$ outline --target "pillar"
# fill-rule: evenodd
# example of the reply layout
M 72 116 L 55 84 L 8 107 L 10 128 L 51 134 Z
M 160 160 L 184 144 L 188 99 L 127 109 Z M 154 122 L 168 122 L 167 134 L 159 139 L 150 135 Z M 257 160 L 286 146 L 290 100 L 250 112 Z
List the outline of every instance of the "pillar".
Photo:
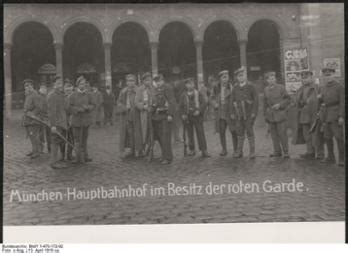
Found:
M 151 55 L 152 71 L 152 75 L 154 76 L 158 74 L 158 42 L 151 42 Z
M 105 68 L 105 84 L 108 85 L 112 86 L 112 76 L 111 59 L 111 43 L 104 43 L 104 50 Z
M 9 118 L 10 116 L 11 118 L 12 104 L 12 82 L 11 63 L 11 44 L 4 44 L 4 67 L 5 87 L 5 92 L 4 90 L 5 98 L 5 117 Z
M 203 41 L 197 41 L 195 42 L 196 50 L 196 55 L 197 73 L 197 81 L 198 83 L 203 82 L 203 68 L 202 53 L 202 49 Z
M 240 55 L 240 65 L 245 67 L 246 69 L 247 67 L 247 40 L 241 40 L 237 43 L 239 43 Z
M 63 58 L 62 54 L 63 54 L 62 50 L 63 48 L 63 44 L 61 43 L 55 43 L 56 62 L 56 75 L 62 77 L 63 79 L 63 64 L 62 60 Z

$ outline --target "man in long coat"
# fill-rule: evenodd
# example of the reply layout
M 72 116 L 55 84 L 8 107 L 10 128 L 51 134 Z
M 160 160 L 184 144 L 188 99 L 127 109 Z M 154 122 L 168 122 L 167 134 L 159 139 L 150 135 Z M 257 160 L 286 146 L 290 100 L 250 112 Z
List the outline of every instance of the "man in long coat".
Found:
M 64 92 L 63 87 L 63 82 L 61 77 L 56 77 L 54 83 L 53 90 L 48 96 L 47 100 L 48 108 L 47 112 L 48 114 L 48 118 L 51 129 L 51 157 L 50 166 L 54 169 L 59 169 L 62 165 L 59 164 L 58 153 L 59 148 L 63 145 L 65 145 L 65 143 L 59 135 L 64 136 L 65 132 L 67 129 L 66 104 Z M 61 158 L 64 159 L 64 154 L 62 151 Z
M 145 151 L 153 144 L 150 139 L 152 134 L 151 131 L 152 130 L 151 125 L 151 117 L 152 103 L 154 99 L 154 92 L 153 81 L 151 73 L 147 72 L 142 75 L 142 81 L 141 85 L 137 88 L 136 93 L 135 100 L 136 106 L 139 111 L 140 115 L 141 126 L 142 146 L 142 150 Z
M 316 115 L 318 108 L 317 88 L 314 83 L 313 78 L 313 73 L 310 71 L 305 71 L 301 73 L 301 75 L 303 84 L 297 92 L 296 104 L 297 106 L 298 114 L 297 131 L 295 131 L 294 144 L 301 144 L 302 136 L 306 146 L 306 153 L 299 156 L 305 159 L 315 159 L 315 137 L 313 133 L 310 133 L 310 129 L 316 119 Z
M 107 85 L 106 88 L 106 89 L 103 93 L 103 99 L 104 117 L 104 124 L 105 126 L 108 122 L 109 123 L 112 125 L 113 125 L 113 114 L 115 102 L 115 96 L 113 92 L 112 93 L 112 89 L 111 85 Z
M 41 123 L 31 118 L 30 115 L 41 119 L 44 112 L 44 106 L 38 93 L 34 90 L 33 83 L 32 79 L 26 79 L 23 81 L 24 85 L 25 91 L 24 114 L 22 123 L 26 130 L 32 146 L 32 151 L 26 155 L 32 159 L 36 158 L 40 155 L 41 147 L 40 133 L 41 127 Z
M 117 111 L 120 115 L 120 146 L 119 146 L 121 154 L 123 158 L 130 157 L 134 157 L 142 156 L 143 144 L 143 140 L 141 128 L 140 113 L 136 108 L 136 104 L 135 99 L 137 86 L 136 85 L 136 76 L 133 74 L 128 74 L 126 77 L 126 88 L 122 89 L 117 100 Z

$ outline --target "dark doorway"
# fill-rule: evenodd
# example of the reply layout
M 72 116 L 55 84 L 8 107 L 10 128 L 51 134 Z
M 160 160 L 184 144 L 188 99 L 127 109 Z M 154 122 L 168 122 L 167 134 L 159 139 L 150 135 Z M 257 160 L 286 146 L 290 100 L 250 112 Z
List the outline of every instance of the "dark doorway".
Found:
M 236 33 L 234 28 L 229 22 L 225 21 L 215 21 L 207 27 L 204 35 L 203 54 L 203 60 L 205 77 L 206 79 L 211 75 L 215 75 L 222 70 L 227 69 L 231 73 L 240 66 L 240 52 Z
M 99 86 L 101 82 L 101 74 L 105 72 L 104 61 L 104 53 L 102 37 L 98 29 L 94 25 L 83 22 L 78 22 L 69 27 L 64 36 L 63 61 L 64 77 L 75 81 L 78 76 L 81 75 L 85 76 L 91 85 L 95 85 Z
M 275 70 L 279 78 L 281 72 L 280 49 L 280 38 L 277 26 L 274 22 L 267 20 L 260 20 L 255 23 L 250 29 L 248 34 L 247 53 L 248 75 L 250 80 L 255 80 L 259 79 L 262 75 L 264 71 L 271 70 Z
M 113 39 L 111 51 L 112 63 L 113 83 L 113 87 L 117 89 L 117 84 L 124 81 L 125 75 L 129 73 L 134 73 L 140 78 L 141 74 L 148 71 L 151 71 L 151 53 L 150 49 L 148 36 L 146 31 L 141 25 L 134 22 L 127 22 L 118 27 L 115 31 L 113 35 Z
M 158 51 L 159 59 L 159 73 L 162 73 L 169 81 L 174 78 L 196 77 L 196 51 L 192 33 L 191 29 L 184 23 L 180 22 L 173 22 L 164 26 L 161 31 L 159 37 L 159 47 Z

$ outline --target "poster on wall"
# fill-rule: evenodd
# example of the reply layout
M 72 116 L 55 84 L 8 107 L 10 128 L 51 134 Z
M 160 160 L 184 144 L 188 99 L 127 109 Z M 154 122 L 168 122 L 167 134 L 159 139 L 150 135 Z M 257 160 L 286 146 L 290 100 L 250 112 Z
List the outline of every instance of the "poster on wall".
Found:
M 289 93 L 292 94 L 296 93 L 297 89 L 301 86 L 301 72 L 309 69 L 307 48 L 296 48 L 294 49 L 286 49 L 284 53 L 285 78 L 286 88 Z
M 333 74 L 337 77 L 341 77 L 341 69 L 340 58 L 325 58 L 323 61 L 324 68 L 325 67 L 330 67 L 335 69 L 335 74 Z

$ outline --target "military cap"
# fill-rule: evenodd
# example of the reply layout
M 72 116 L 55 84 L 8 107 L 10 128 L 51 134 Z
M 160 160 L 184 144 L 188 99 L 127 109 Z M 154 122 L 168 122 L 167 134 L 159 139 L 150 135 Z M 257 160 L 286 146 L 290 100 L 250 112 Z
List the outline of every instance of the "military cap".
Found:
M 234 75 L 238 75 L 239 73 L 247 71 L 245 70 L 247 69 L 243 66 L 234 71 Z
M 194 79 L 191 77 L 189 78 L 184 79 L 184 83 L 186 84 L 187 83 L 194 83 Z
M 218 76 L 221 77 L 223 75 L 227 74 L 228 76 L 229 72 L 228 70 L 223 70 L 219 72 Z
M 29 84 L 33 85 L 34 83 L 32 79 L 26 79 L 24 80 L 23 81 L 23 85 Z
M 313 76 L 313 72 L 309 70 L 305 70 L 301 72 L 301 76 L 307 76 L 308 75 Z
M 136 76 L 133 74 L 127 74 L 126 77 L 126 81 L 128 79 L 132 79 L 136 80 Z
M 152 74 L 149 72 L 145 72 L 144 74 L 143 72 L 141 79 L 143 80 L 149 77 L 152 77 Z
M 332 67 L 328 65 L 329 66 L 324 66 L 321 71 L 323 72 L 321 73 L 328 72 L 335 73 L 335 68 Z
M 163 75 L 161 74 L 156 75 L 153 79 L 155 79 L 153 80 L 157 82 L 158 81 L 163 79 Z
M 264 72 L 264 77 L 267 78 L 272 75 L 274 75 L 275 77 L 276 73 L 276 72 L 272 70 L 269 70 Z
M 79 76 L 76 81 L 76 86 L 80 86 L 78 85 L 82 82 L 85 82 L 86 84 L 86 80 L 83 76 Z

